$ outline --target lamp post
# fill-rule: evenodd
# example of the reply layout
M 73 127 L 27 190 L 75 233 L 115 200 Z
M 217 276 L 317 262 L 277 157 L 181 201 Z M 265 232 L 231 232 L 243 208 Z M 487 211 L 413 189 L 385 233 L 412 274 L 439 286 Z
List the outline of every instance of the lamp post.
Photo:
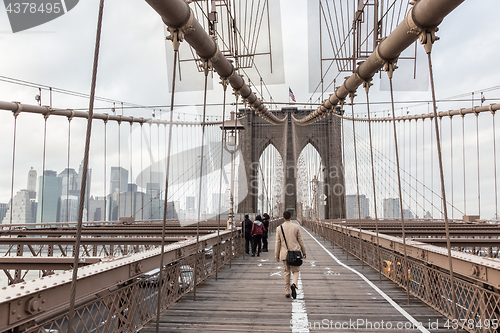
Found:
M 245 129 L 243 125 L 235 118 L 235 113 L 233 110 L 230 114 L 230 119 L 223 122 L 221 128 L 224 132 L 224 140 L 223 144 L 225 150 L 231 154 L 231 173 L 230 196 L 230 208 L 228 216 L 227 227 L 228 229 L 232 229 L 233 225 L 234 211 L 234 194 L 233 196 L 234 188 L 234 155 L 239 148 L 238 135 L 239 131 Z
M 317 197 L 318 185 L 319 181 L 316 176 L 315 174 L 313 178 L 311 181 L 312 185 L 313 197 L 313 206 L 315 218 L 315 220 L 318 220 L 318 210 L 319 210 Z

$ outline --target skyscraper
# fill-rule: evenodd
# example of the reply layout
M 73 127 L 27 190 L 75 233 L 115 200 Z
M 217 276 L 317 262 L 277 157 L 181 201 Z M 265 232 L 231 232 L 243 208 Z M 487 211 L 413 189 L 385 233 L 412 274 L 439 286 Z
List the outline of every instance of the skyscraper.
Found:
M 111 167 L 110 184 L 109 193 L 112 194 L 117 190 L 120 192 L 124 192 L 127 191 L 128 177 L 128 170 L 125 169 L 121 167 Z
M 369 215 L 369 199 L 364 195 L 359 195 L 360 210 L 358 210 L 358 195 L 346 195 L 346 219 L 356 219 L 360 218 L 363 219 Z
M 59 221 L 62 187 L 62 178 L 58 177 L 56 172 L 51 170 L 45 170 L 44 176 L 40 176 L 38 182 L 39 180 L 38 202 L 36 223 L 42 223 L 58 222 Z
M 399 218 L 401 217 L 400 204 L 399 198 L 386 198 L 388 199 L 383 199 L 383 203 L 384 217 L 387 218 Z
M 10 210 L 11 206 L 10 203 L 5 216 L 3 219 L 2 224 L 27 224 L 35 222 L 33 218 L 32 209 L 32 203 L 30 197 L 30 191 L 26 190 L 20 190 L 14 197 L 12 203 L 12 222 L 11 219 L 11 214 Z
M 35 199 L 36 197 L 36 184 L 37 172 L 31 166 L 31 169 L 28 174 L 27 185 L 27 189 L 30 195 L 30 199 Z

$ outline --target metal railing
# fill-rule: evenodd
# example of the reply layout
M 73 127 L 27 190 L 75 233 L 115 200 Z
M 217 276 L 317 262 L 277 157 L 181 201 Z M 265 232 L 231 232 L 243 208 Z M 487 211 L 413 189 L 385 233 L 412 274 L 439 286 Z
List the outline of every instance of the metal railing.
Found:
M 160 285 L 162 298 L 161 309 L 165 309 L 206 279 L 218 269 L 228 263 L 230 259 L 238 255 L 242 247 L 241 229 L 232 231 L 222 231 L 219 236 L 215 234 L 201 236 L 197 247 L 195 239 L 172 244 L 165 248 L 164 257 L 165 264 L 161 278 L 159 269 L 160 249 L 155 249 L 80 268 L 78 276 L 77 297 L 73 326 L 74 332 L 135 332 L 156 316 L 157 297 Z M 8 331 L 37 332 L 66 332 L 68 327 L 68 316 L 67 309 L 71 276 L 63 273 L 3 288 L 0 298 L 0 332 Z M 197 267 L 196 273 L 192 267 Z
M 408 263 L 404 265 L 404 257 L 400 250 L 401 245 L 395 237 L 380 234 L 379 247 L 374 233 L 357 229 L 342 226 L 337 224 L 315 221 L 303 220 L 302 225 L 347 251 L 353 256 L 363 261 L 374 269 L 380 271 L 384 276 L 393 281 L 412 295 L 438 311 L 449 319 L 446 323 L 452 329 L 463 329 L 469 332 L 498 332 L 500 323 L 500 295 L 499 291 L 500 279 L 496 276 L 500 262 L 476 256 L 468 255 L 453 251 L 453 267 L 459 268 L 455 272 L 455 287 L 452 291 L 447 265 L 433 258 L 443 252 L 441 248 L 423 243 L 411 242 L 408 252 Z M 452 295 L 453 291 L 456 295 L 457 309 L 457 318 L 453 318 L 453 310 Z M 466 263 L 470 266 L 470 274 L 460 273 L 461 266 L 465 267 Z M 360 236 L 363 243 L 363 253 L 360 252 Z M 405 266 L 408 267 L 408 273 L 402 272 Z M 459 259 L 464 262 L 460 266 Z

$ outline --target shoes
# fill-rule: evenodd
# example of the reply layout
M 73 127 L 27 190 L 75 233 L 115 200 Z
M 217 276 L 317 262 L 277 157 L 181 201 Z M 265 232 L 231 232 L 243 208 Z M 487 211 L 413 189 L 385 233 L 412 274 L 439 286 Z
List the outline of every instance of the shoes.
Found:
M 291 290 L 292 298 L 295 299 L 296 299 L 297 294 L 296 293 L 296 288 L 295 284 L 292 284 L 291 286 Z
M 247 252 L 244 254 L 249 255 L 249 253 Z
M 260 257 L 260 253 L 259 254 L 258 252 L 257 257 Z
M 290 298 L 290 294 L 286 294 L 285 296 L 286 298 Z
M 266 249 L 262 250 L 262 252 L 269 252 L 267 251 L 269 250 Z
M 252 254 L 251 257 L 255 257 L 255 254 Z

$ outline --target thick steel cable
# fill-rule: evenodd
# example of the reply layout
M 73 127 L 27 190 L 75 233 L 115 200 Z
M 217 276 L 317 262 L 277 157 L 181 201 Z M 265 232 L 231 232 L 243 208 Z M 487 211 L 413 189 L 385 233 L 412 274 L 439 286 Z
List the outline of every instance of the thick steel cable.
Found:
M 164 259 L 164 255 L 166 228 L 167 204 L 168 197 L 169 179 L 170 163 L 173 121 L 173 114 L 175 90 L 176 70 L 177 66 L 176 65 L 178 54 L 179 43 L 178 38 L 178 32 L 172 33 L 174 50 L 173 73 L 172 81 L 171 98 L 170 118 L 169 133 L 168 149 L 167 153 L 166 170 L 165 193 L 165 200 L 162 225 L 162 234 L 160 264 L 158 295 L 157 302 L 156 325 L 156 333 L 159 333 L 159 328 L 161 309 L 161 305 L 162 297 L 161 299 L 163 281 Z M 141 153 L 141 164 L 142 162 L 142 151 Z M 142 139 L 141 141 L 141 151 L 142 149 Z M 196 276 L 196 270 L 195 272 L 195 278 Z
M 445 230 L 446 234 L 448 258 L 450 282 L 450 287 L 452 295 L 453 309 L 453 319 L 456 319 L 458 315 L 455 291 L 454 273 L 453 268 L 451 249 L 449 226 L 446 198 L 443 166 L 439 129 L 437 121 L 437 117 L 434 117 L 435 129 L 439 164 L 441 183 L 441 188 L 443 204 L 443 210 L 445 222 Z M 426 35 L 428 40 L 427 42 L 426 49 L 428 57 L 429 70 L 434 113 L 437 115 L 437 107 L 435 93 L 435 89 L 432 64 L 431 53 L 433 38 L 430 33 Z M 454 331 L 458 332 L 458 328 Z
M 372 178 L 374 205 L 374 212 L 376 232 L 377 244 L 378 264 L 379 278 L 379 282 L 381 282 L 381 266 L 380 268 L 381 260 L 380 247 L 379 240 L 378 217 L 376 196 L 375 177 L 374 165 L 373 152 L 372 131 L 371 122 L 369 96 L 369 90 L 371 83 L 368 81 L 364 83 L 366 95 L 367 103 L 367 110 L 368 126 L 370 149 L 370 158 L 371 164 Z
M 451 203 L 453 208 L 454 208 L 454 179 L 453 164 L 454 166 L 453 157 L 453 118 L 449 116 L 450 122 L 450 157 L 451 177 Z M 453 209 L 452 210 L 452 220 L 454 217 L 454 213 L 455 209 Z M 495 193 L 496 195 L 496 191 L 495 189 Z
M 345 208 L 346 202 L 346 196 L 345 165 L 346 162 L 345 157 L 345 138 L 344 123 L 344 119 L 342 119 L 341 127 L 342 135 L 342 173 L 344 181 L 344 187 L 342 193 L 342 198 L 344 198 L 344 205 L 342 205 L 344 209 L 344 214 L 343 218 L 345 219 L 347 218 L 346 213 L 347 215 L 347 212 Z M 347 238 L 347 227 L 346 222 L 345 220 L 343 224 L 344 226 L 345 235 L 344 240 L 344 247 L 346 250 L 346 260 L 348 260 L 349 249 L 347 248 L 347 244 L 345 241 Z M 339 214 L 339 218 L 342 219 L 342 211 L 340 211 Z M 351 241 L 349 236 L 349 238 L 349 245 Z M 344 105 L 341 105 L 341 110 L 343 106 Z
M 353 128 L 354 153 L 355 167 L 356 188 L 357 198 L 358 211 L 359 233 L 360 256 L 362 264 L 362 269 L 364 269 L 363 247 L 363 243 L 361 235 L 362 231 L 361 218 L 361 211 L 359 193 L 359 184 L 358 167 L 357 148 L 355 123 L 353 120 L 352 124 Z M 350 93 L 351 103 L 351 111 L 354 116 L 354 103 L 353 105 L 354 97 L 354 93 Z
M 398 184 L 398 188 L 400 208 L 402 233 L 402 237 L 404 250 L 404 260 L 403 267 L 406 287 L 408 305 L 410 302 L 410 297 L 408 275 L 408 267 L 406 241 L 404 222 L 401 182 L 400 168 L 398 146 L 398 141 L 396 129 L 395 113 L 394 106 L 393 83 L 392 77 L 392 73 L 393 69 L 389 69 L 388 73 L 389 75 L 390 90 L 391 98 L 392 109 L 393 123 L 393 129 L 395 148 L 395 155 L 397 167 Z M 389 67 L 394 65 L 390 64 L 389 63 Z
M 205 130 L 206 105 L 207 95 L 207 90 L 209 67 L 208 61 L 204 61 L 204 72 L 205 76 L 204 91 L 204 102 L 202 122 L 202 134 L 200 160 L 200 178 L 198 208 L 198 212 L 196 240 L 196 246 L 194 268 L 193 272 L 194 274 L 194 278 L 193 299 L 195 302 L 196 298 L 196 293 L 198 277 L 197 278 L 198 262 L 199 240 L 199 228 L 201 216 L 201 204 L 202 200 L 201 195 L 202 195 L 203 177 L 204 144 Z
M 132 184 L 134 183 L 133 178 L 133 145 L 133 139 L 132 134 L 133 126 L 133 122 L 130 122 L 129 134 L 130 140 L 129 139 L 130 145 L 130 154 L 129 158 L 130 166 L 130 183 Z M 134 217 L 135 216 L 134 209 L 134 201 L 137 191 L 134 192 L 132 186 L 130 187 L 132 188 L 126 190 L 130 192 L 130 217 Z
M 143 164 L 143 125 L 141 122 L 140 126 L 140 130 L 141 134 L 140 135 L 141 139 L 140 144 L 140 151 L 141 149 L 140 156 L 141 156 L 140 161 L 140 166 L 141 170 L 140 175 L 140 183 L 142 188 L 144 186 L 143 181 L 143 169 L 144 171 Z M 141 194 L 141 220 L 144 220 L 144 195 Z M 146 189 L 147 191 L 147 187 L 146 185 Z
M 17 138 L 17 120 L 19 113 L 20 112 L 15 112 L 13 113 L 14 119 L 13 140 L 13 144 L 12 163 L 11 184 L 11 189 L 10 210 L 10 224 L 12 224 L 13 214 L 14 183 L 15 175 L 16 146 Z M 36 180 L 35 183 L 36 185 Z M 36 187 L 35 190 L 36 192 Z
M 73 333 L 73 319 L 75 311 L 75 304 L 79 258 L 79 253 L 82 231 L 83 217 L 83 213 L 85 197 L 89 159 L 90 145 L 94 103 L 99 53 L 104 4 L 104 0 L 100 0 L 99 13 L 95 49 L 90 98 L 89 105 L 89 109 L 86 133 L 86 137 L 82 176 L 79 203 L 78 221 L 76 233 L 75 249 L 76 249 L 74 257 L 69 306 L 68 317 L 68 333 Z
M 116 219 L 118 222 L 120 217 L 121 201 L 121 193 L 122 189 L 121 187 L 122 183 L 121 180 L 122 176 L 121 157 L 121 122 L 122 122 L 121 118 L 119 122 L 118 120 L 118 196 L 117 215 Z

